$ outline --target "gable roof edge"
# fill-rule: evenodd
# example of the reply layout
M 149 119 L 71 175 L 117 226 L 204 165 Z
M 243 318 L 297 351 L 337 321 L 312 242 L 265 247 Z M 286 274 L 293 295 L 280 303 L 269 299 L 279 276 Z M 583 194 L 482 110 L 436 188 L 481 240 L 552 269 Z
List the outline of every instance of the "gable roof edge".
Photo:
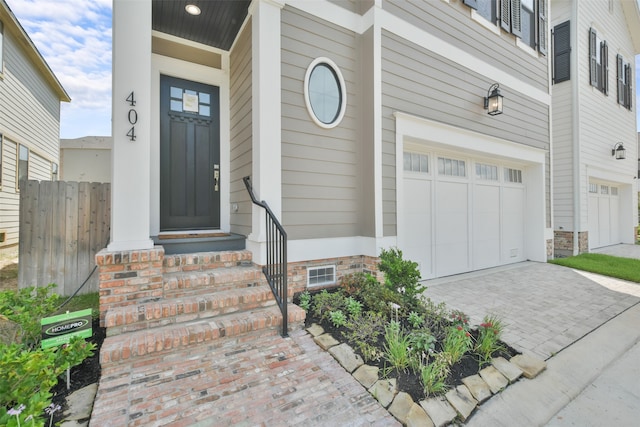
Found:
M 8 30 L 17 35 L 18 42 L 29 58 L 34 64 L 36 69 L 41 73 L 44 78 L 57 95 L 61 102 L 70 102 L 71 99 L 66 91 L 39 51 L 18 20 L 8 5 L 5 0 L 0 0 L 0 18 L 3 22 L 5 26 L 5 31 Z

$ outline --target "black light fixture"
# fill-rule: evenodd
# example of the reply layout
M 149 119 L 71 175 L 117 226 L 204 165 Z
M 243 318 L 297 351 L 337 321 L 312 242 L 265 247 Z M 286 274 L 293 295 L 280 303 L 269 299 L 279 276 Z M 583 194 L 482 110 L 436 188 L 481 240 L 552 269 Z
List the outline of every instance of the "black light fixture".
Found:
M 498 115 L 503 113 L 503 97 L 500 93 L 498 83 L 494 83 L 489 89 L 485 98 L 484 96 L 484 109 L 488 110 L 488 114 L 493 116 Z
M 626 150 L 624 147 L 622 142 L 618 142 L 614 147 L 612 150 L 612 156 L 615 156 L 616 160 L 621 160 L 626 158 Z

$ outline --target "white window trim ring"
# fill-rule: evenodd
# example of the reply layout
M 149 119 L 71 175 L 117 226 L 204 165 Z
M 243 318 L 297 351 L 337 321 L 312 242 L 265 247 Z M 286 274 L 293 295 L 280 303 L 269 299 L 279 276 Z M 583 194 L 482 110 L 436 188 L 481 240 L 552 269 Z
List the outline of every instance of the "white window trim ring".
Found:
M 345 82 L 342 74 L 336 63 L 330 59 L 325 57 L 319 57 L 311 62 L 306 71 L 304 82 L 304 97 L 307 110 L 314 123 L 323 128 L 328 129 L 336 127 L 342 120 L 345 114 L 347 102 L 347 95 Z M 311 73 L 317 65 L 323 63 L 329 65 L 333 70 L 338 78 L 341 94 L 341 101 L 340 110 L 334 121 L 328 124 L 321 121 L 316 117 L 310 102 L 308 90 Z

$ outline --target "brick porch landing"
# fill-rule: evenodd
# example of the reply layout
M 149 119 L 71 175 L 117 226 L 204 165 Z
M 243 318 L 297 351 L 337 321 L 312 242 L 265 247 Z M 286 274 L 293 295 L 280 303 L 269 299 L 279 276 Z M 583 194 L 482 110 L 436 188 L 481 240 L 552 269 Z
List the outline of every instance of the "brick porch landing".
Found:
M 344 425 L 355 426 L 372 425 L 387 426 L 399 424 L 373 397 L 326 352 L 321 351 L 305 331 L 292 331 L 289 338 L 282 338 L 276 331 L 251 333 L 239 339 L 225 339 L 160 355 L 152 354 L 117 364 L 103 370 L 90 424 L 96 426 L 290 426 L 298 425 L 313 426 Z

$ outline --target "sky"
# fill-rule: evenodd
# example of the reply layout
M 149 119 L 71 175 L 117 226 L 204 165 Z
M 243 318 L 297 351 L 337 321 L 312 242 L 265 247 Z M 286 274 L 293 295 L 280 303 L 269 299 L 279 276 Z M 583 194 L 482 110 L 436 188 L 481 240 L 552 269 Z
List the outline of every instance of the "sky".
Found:
M 90 135 L 111 136 L 111 18 L 112 0 L 6 0 L 12 10 L 71 98 L 71 103 L 61 103 L 61 138 L 76 138 Z M 640 54 L 636 59 L 636 101 L 634 108 L 636 112 L 638 131 L 640 131 L 640 84 Z
M 112 0 L 5 0 L 60 82 L 71 98 L 71 103 L 61 103 L 60 138 L 76 138 L 90 135 L 111 136 L 111 68 L 112 54 L 111 18 Z

